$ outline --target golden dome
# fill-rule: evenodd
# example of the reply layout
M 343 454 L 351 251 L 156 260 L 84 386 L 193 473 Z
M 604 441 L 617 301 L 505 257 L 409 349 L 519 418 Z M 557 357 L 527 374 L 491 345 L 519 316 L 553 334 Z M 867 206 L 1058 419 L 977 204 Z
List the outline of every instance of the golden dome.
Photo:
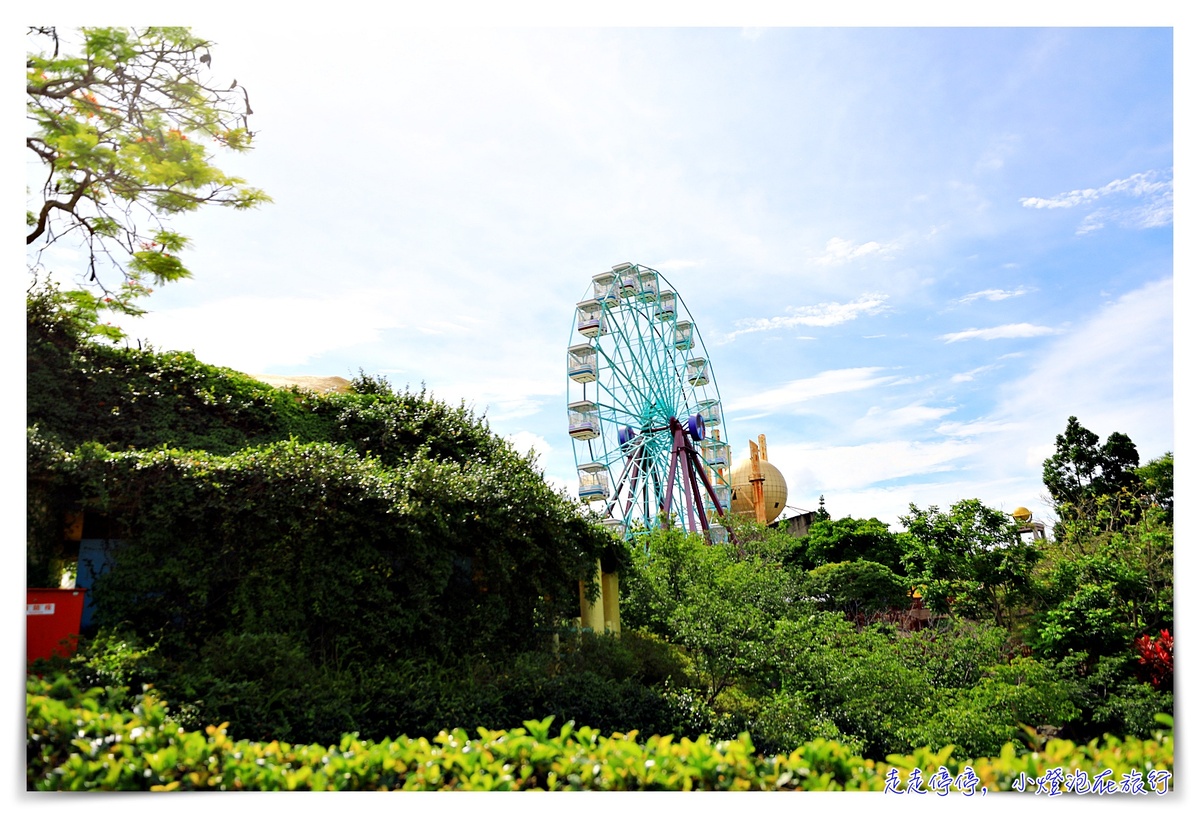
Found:
M 1011 514 L 1016 521 L 1024 523 L 1029 522 L 1032 518 L 1032 512 L 1028 509 L 1022 506 L 1018 506 Z
M 763 490 L 767 523 L 772 522 L 782 514 L 787 501 L 787 485 L 782 473 L 772 463 L 760 459 L 759 464 L 760 471 L 764 479 Z M 751 460 L 747 457 L 735 465 L 731 473 L 731 486 L 732 490 L 731 509 L 733 513 L 753 519 L 755 515 L 752 490 L 750 485 L 751 467 Z

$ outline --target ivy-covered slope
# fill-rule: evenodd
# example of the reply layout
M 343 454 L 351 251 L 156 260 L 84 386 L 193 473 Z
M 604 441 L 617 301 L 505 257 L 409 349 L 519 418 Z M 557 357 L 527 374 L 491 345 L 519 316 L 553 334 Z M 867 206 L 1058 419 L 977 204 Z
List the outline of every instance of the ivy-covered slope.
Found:
M 31 295 L 28 313 L 29 581 L 36 586 L 52 552 L 61 546 L 63 515 L 74 509 L 104 520 L 120 545 L 114 567 L 94 588 L 97 624 L 129 628 L 171 663 L 208 655 L 218 664 L 239 652 L 270 669 L 292 661 L 319 667 L 366 667 L 407 657 L 505 653 L 545 642 L 549 627 L 578 613 L 578 579 L 592 577 L 596 560 L 616 546 L 606 532 L 584 519 L 568 498 L 549 489 L 538 470 L 464 407 L 452 407 L 421 394 L 395 393 L 383 382 L 360 377 L 356 393 L 326 396 L 273 388 L 230 370 L 202 364 L 193 355 L 111 347 L 86 341 L 53 290 Z M 213 667 L 216 676 L 262 677 L 255 669 Z

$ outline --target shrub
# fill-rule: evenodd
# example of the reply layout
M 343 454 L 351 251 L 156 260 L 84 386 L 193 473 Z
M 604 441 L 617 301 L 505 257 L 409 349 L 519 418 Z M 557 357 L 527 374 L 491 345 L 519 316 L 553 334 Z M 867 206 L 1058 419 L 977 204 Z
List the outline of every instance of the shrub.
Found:
M 348 735 L 335 744 L 258 743 L 231 739 L 224 724 L 193 732 L 181 729 L 158 699 L 145 694 L 131 712 L 110 710 L 101 689 L 80 691 L 65 683 L 30 679 L 27 688 L 27 787 L 38 790 L 594 790 L 881 790 L 921 770 L 931 777 L 935 771 L 971 784 L 972 792 L 1005 790 L 1037 780 L 1061 783 L 1064 771 L 1085 772 L 1090 780 L 1135 782 L 1149 792 L 1167 789 L 1174 764 L 1173 736 L 1166 734 L 1149 741 L 1107 739 L 1084 746 L 1053 739 L 1039 752 L 1025 753 L 1008 743 L 994 759 L 954 756 L 951 748 L 918 750 L 878 761 L 865 759 L 840 744 L 818 738 L 784 755 L 759 755 L 747 734 L 728 741 L 614 734 L 607 737 L 592 728 L 568 724 L 552 732 L 551 719 L 533 720 L 514 730 L 443 731 L 434 737 L 365 742 Z

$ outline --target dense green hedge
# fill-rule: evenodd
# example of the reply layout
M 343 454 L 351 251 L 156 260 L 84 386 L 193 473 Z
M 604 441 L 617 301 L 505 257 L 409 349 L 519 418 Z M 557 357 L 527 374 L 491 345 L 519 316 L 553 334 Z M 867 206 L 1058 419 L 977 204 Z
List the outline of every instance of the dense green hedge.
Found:
M 422 393 L 396 392 L 384 381 L 360 375 L 349 395 L 274 389 L 237 372 L 201 363 L 189 354 L 116 347 L 86 339 L 67 302 L 45 287 L 28 298 L 28 583 L 57 586 L 56 560 L 71 561 L 62 533 L 65 513 L 83 511 L 95 537 L 109 538 L 115 565 L 90 589 L 96 605 L 93 623 L 151 651 L 140 672 L 204 720 L 233 722 L 242 735 L 304 741 L 331 740 L 352 729 L 378 737 L 476 712 L 527 718 L 518 708 L 489 709 L 488 697 L 505 695 L 505 685 L 428 684 L 417 698 L 428 707 L 379 695 L 380 690 L 412 687 L 433 668 L 460 671 L 465 664 L 502 666 L 504 657 L 549 649 L 555 632 L 579 614 L 579 579 L 592 583 L 598 558 L 612 569 L 623 563 L 624 547 L 581 514 L 576 501 L 548 487 L 536 465 L 495 434 L 466 406 L 451 407 Z M 581 694 L 582 714 L 601 716 L 616 703 Z M 639 687 L 623 690 L 635 704 L 653 694 Z M 580 677 L 575 686 L 586 694 L 593 686 Z M 538 675 L 566 685 L 557 674 Z M 548 688 L 545 699 L 565 698 Z
M 392 468 L 336 445 L 290 441 L 243 449 L 230 456 L 175 450 L 112 452 L 94 443 L 63 451 L 36 429 L 29 431 L 29 471 L 45 482 L 76 488 L 86 509 L 104 512 L 121 526 L 125 538 L 112 570 L 94 587 L 98 624 L 126 623 L 141 635 L 162 634 L 163 649 L 197 648 L 209 637 L 227 632 L 296 635 L 312 654 L 335 662 L 339 656 L 397 657 L 425 649 L 453 652 L 499 648 L 528 649 L 558 617 L 578 615 L 578 578 L 587 577 L 610 539 L 579 516 L 566 500 L 553 494 L 535 471 L 509 449 L 485 461 L 436 461 L 421 453 Z
M 1022 788 L 1028 793 L 1059 779 L 1054 770 L 1075 780 L 1079 770 L 1115 789 L 1166 790 L 1174 765 L 1173 736 L 1121 741 L 1111 737 L 1082 746 L 1053 739 L 1039 752 L 1021 753 L 1011 744 L 995 759 L 956 758 L 951 747 L 936 752 L 927 748 L 877 761 L 859 757 L 835 742 L 814 740 L 785 755 L 758 756 L 747 736 L 727 742 L 615 734 L 608 737 L 591 728 L 566 725 L 552 730 L 550 718 L 511 731 L 444 731 L 431 740 L 411 737 L 369 743 L 348 735 L 333 745 L 294 745 L 233 740 L 224 725 L 190 733 L 180 728 L 162 702 L 144 694 L 130 712 L 115 711 L 102 688 L 81 693 L 66 683 L 30 679 L 27 692 L 27 786 L 39 790 L 824 790 L 884 790 L 890 786 L 903 790 L 918 768 L 926 789 L 955 797 Z

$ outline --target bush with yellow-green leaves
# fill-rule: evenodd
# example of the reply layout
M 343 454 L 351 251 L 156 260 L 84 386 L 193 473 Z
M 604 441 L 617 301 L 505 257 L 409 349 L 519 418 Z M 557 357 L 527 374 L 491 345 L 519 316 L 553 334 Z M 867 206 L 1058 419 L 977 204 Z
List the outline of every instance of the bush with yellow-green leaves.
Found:
M 634 733 L 605 736 L 590 728 L 567 725 L 552 731 L 551 718 L 509 731 L 478 729 L 473 737 L 460 728 L 428 739 L 406 737 L 369 743 L 349 734 L 334 746 L 254 742 L 230 738 L 224 725 L 186 732 L 173 720 L 168 706 L 147 690 L 128 711 L 115 706 L 119 692 L 98 688 L 80 692 L 65 678 L 52 681 L 30 678 L 27 687 L 27 784 L 33 790 L 663 790 L 866 790 L 904 792 L 912 785 L 944 795 L 976 795 L 1016 789 L 1031 792 L 1079 784 L 1081 771 L 1090 791 L 1164 793 L 1169 790 L 1174 761 L 1173 735 L 1168 732 L 1152 740 L 1107 738 L 1084 746 L 1052 739 L 1038 752 L 1022 751 L 1010 743 L 997 758 L 955 758 L 952 746 L 936 751 L 927 748 L 877 761 L 861 758 L 834 741 L 814 740 L 785 755 L 757 755 L 747 735 L 731 741 L 692 740 L 655 736 L 643 739 Z

